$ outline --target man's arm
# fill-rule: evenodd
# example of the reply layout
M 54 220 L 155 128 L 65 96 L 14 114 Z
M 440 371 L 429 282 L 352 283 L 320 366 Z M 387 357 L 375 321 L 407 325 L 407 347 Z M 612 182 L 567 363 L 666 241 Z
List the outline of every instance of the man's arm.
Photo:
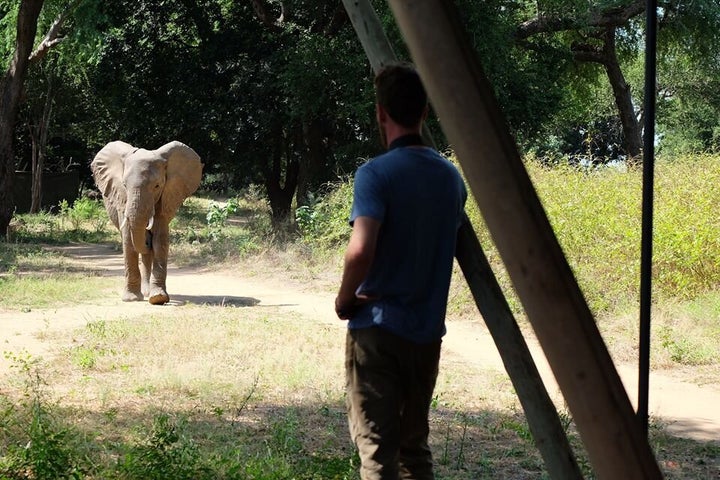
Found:
M 365 216 L 361 216 L 354 219 L 353 230 L 344 258 L 344 267 L 341 285 L 335 301 L 335 309 L 339 318 L 346 320 L 350 318 L 364 299 L 357 298 L 355 292 L 366 277 L 374 260 L 377 240 L 381 224 L 378 220 Z

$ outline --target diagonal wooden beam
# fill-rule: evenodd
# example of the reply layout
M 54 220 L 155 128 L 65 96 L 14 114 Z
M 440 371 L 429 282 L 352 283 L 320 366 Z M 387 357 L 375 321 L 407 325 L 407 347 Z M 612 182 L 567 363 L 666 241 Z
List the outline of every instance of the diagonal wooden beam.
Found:
M 388 0 L 446 134 L 460 162 L 473 194 L 572 414 L 598 478 L 611 480 L 660 479 L 662 475 L 624 389 L 592 316 L 547 218 L 478 59 L 467 38 L 452 0 Z
M 552 479 L 581 480 L 582 476 L 556 410 L 547 392 L 525 341 L 468 218 L 466 215 L 458 235 L 456 257 L 479 309 L 498 348 L 500 355 L 521 402 L 533 437 Z M 344 5 L 374 71 L 378 72 L 384 65 L 397 61 L 383 28 L 369 0 L 343 0 Z M 434 143 L 426 127 L 423 133 L 429 142 Z

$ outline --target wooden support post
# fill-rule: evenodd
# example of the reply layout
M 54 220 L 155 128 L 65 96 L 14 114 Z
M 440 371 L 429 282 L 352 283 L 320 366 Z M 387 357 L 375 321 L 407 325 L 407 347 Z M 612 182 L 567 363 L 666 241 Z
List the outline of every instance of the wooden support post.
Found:
M 585 300 L 577 284 L 535 191 L 493 93 L 475 53 L 467 40 L 455 6 L 451 0 L 388 0 L 445 132 L 457 155 L 475 198 L 576 423 L 598 478 L 609 480 L 661 479 L 662 475 L 606 348 Z
M 567 480 L 583 479 L 557 413 L 544 385 L 524 339 L 467 216 L 466 216 L 459 232 L 456 257 L 479 309 L 497 346 L 505 367 L 518 394 L 534 439 L 544 461 L 551 478 Z M 374 10 L 368 0 L 342 0 L 374 71 L 378 71 L 385 65 L 397 60 Z M 423 134 L 432 142 L 429 132 L 426 128 Z

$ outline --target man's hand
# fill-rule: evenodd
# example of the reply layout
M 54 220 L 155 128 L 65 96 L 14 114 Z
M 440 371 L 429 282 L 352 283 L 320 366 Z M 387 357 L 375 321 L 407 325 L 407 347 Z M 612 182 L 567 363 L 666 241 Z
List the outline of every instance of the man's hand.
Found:
M 362 294 L 352 296 L 349 300 L 343 300 L 339 294 L 335 300 L 335 310 L 340 320 L 348 320 L 363 306 L 369 302 L 377 299 L 377 297 L 373 297 Z
M 355 296 L 354 296 L 349 299 L 343 299 L 338 295 L 335 300 L 335 310 L 337 315 L 339 319 L 344 320 L 349 320 L 355 313 L 359 308 L 361 304 Z

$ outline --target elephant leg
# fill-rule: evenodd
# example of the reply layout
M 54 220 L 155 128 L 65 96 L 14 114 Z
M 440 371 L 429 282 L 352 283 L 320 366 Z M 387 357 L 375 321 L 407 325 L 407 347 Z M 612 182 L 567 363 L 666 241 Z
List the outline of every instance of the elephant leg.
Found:
M 124 266 L 125 274 L 125 288 L 122 295 L 122 300 L 126 302 L 131 301 L 142 301 L 144 297 L 141 290 L 141 276 L 138 261 L 138 254 L 133 247 L 129 235 L 122 233 L 123 241 Z
M 153 259 L 154 255 L 151 249 L 150 253 L 145 254 L 141 254 L 141 263 L 140 267 L 141 281 L 141 290 L 144 296 L 150 296 L 150 283 L 151 271 L 153 263 Z
M 152 304 L 161 305 L 169 302 L 170 298 L 166 290 L 167 266 L 167 262 L 169 246 L 169 232 L 168 225 L 170 221 L 156 216 L 154 223 L 156 227 L 153 232 L 152 237 L 152 265 L 149 288 L 149 302 Z

